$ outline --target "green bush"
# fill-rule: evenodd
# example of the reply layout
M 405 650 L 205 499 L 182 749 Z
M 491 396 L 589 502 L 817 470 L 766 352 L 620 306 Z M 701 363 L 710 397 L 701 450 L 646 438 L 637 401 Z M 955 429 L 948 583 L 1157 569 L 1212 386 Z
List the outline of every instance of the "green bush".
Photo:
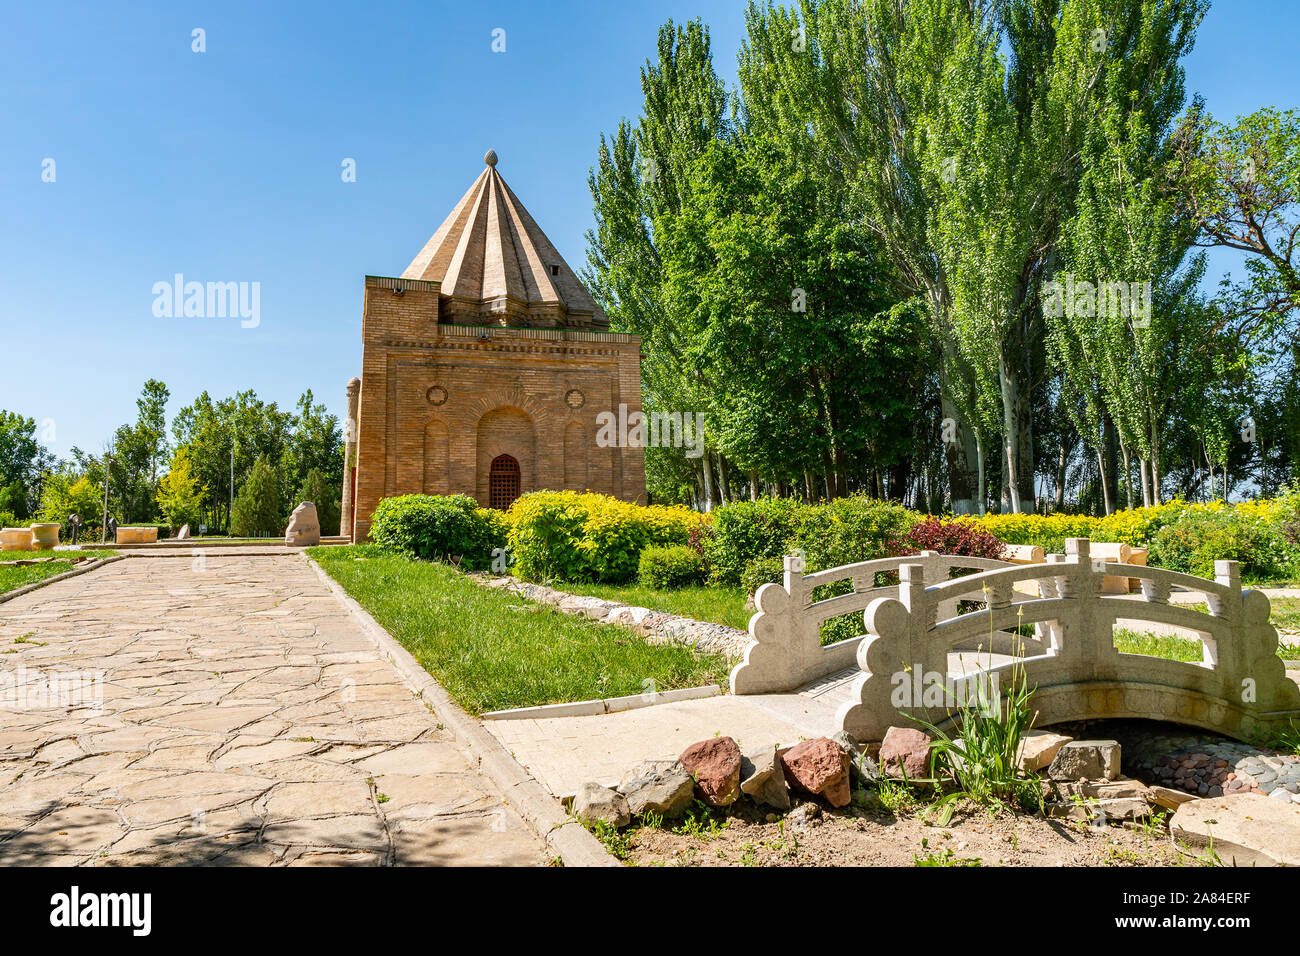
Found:
M 712 512 L 713 533 L 708 554 L 713 582 L 725 586 L 758 584 L 775 569 L 777 580 L 780 576 L 781 558 L 797 549 L 804 553 L 807 570 L 812 571 L 888 556 L 895 553 L 895 542 L 904 537 L 920 515 L 896 504 L 856 495 L 812 506 L 789 499 L 766 499 L 729 504 Z
M 756 559 L 747 565 L 742 573 L 740 584 L 749 594 L 755 594 L 762 585 L 768 583 L 784 583 L 784 568 L 783 557 L 766 557 Z
M 1178 521 L 1162 526 L 1151 542 L 1148 564 L 1212 579 L 1215 560 L 1238 560 L 1243 577 L 1272 579 L 1287 576 L 1289 569 L 1288 550 L 1280 529 L 1271 522 L 1242 516 L 1232 511 L 1189 510 Z
M 794 544 L 804 552 L 808 571 L 815 571 L 899 554 L 898 543 L 923 516 L 895 503 L 855 495 L 823 504 L 806 508 Z
M 653 545 L 687 545 L 690 529 L 702 520 L 700 516 L 682 507 L 641 506 L 595 493 L 557 492 L 534 492 L 517 498 L 507 515 L 511 524 L 509 538 L 515 573 L 523 579 L 623 583 L 634 579 L 643 549 Z
M 718 508 L 711 513 L 712 536 L 706 543 L 713 582 L 733 586 L 740 584 L 747 568 L 759 559 L 779 560 L 791 546 L 805 505 L 791 499 L 766 498 L 756 501 L 741 501 Z
M 0 511 L 0 528 L 7 527 L 17 527 L 17 518 L 12 512 L 6 511 Z
M 499 526 L 487 510 L 478 508 L 476 501 L 465 495 L 440 496 L 406 495 L 382 499 L 374 512 L 370 533 L 373 541 L 385 550 L 427 560 L 451 560 L 470 570 L 489 567 L 495 549 L 503 548 L 505 541 Z
M 700 553 L 686 545 L 646 547 L 641 553 L 638 569 L 638 581 L 643 586 L 660 590 L 670 590 L 702 585 L 705 580 L 705 565 Z

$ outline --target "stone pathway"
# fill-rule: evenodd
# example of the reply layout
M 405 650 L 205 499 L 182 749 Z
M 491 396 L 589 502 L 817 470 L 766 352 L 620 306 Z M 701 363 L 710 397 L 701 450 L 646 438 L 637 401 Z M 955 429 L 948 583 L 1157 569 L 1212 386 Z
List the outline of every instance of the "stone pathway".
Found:
M 249 865 L 540 864 L 547 862 L 544 845 L 485 777 L 472 769 L 455 741 L 370 642 L 301 555 L 232 556 L 210 551 L 203 559 L 132 557 L 0 605 L 0 864 L 245 864 Z M 53 675 L 65 675 L 54 702 L 41 697 Z M 66 684 L 71 673 L 84 676 L 81 688 Z
M 1167 725 L 1155 727 L 1134 725 L 1134 729 L 1121 730 L 1125 760 L 1129 772 L 1169 787 L 1204 797 L 1214 797 L 1246 791 L 1255 791 L 1270 798 L 1300 804 L 1300 757 L 1203 732 L 1195 732 Z

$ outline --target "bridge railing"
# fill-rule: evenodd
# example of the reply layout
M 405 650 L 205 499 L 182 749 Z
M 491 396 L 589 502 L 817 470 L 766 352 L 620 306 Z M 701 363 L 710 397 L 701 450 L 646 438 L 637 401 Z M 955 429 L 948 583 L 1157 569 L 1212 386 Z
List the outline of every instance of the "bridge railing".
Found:
M 1034 694 L 1040 724 L 1103 717 L 1143 717 L 1187 723 L 1247 738 L 1300 714 L 1300 689 L 1285 676 L 1265 594 L 1241 587 L 1237 562 L 1219 561 L 1214 581 L 1155 568 L 1090 560 L 1088 539 L 1068 539 L 1066 555 L 1052 555 L 1046 564 L 984 570 L 952 580 L 936 577 L 920 560 L 901 563 L 896 594 L 873 597 L 864 612 L 867 637 L 856 644 L 856 661 L 861 671 L 838 715 L 842 728 L 862 739 L 878 739 L 891 724 L 910 723 L 899 714 L 912 714 L 942 725 L 954 712 L 953 680 L 971 676 L 950 674 L 950 653 L 1008 631 L 1024 635 L 1025 647 L 1014 658 L 978 665 L 980 681 L 997 688 L 1020 666 Z M 1120 652 L 1113 644 L 1116 621 L 1150 622 L 1172 626 L 1201 638 L 1204 651 L 1200 662 L 1182 662 Z M 1120 574 L 1141 580 L 1141 597 L 1101 595 L 1103 578 Z M 1200 592 L 1205 598 L 1206 612 L 1168 603 L 1174 588 Z M 984 596 L 980 609 L 961 613 L 958 602 L 974 593 Z M 1038 596 L 1026 598 L 1024 592 L 1031 584 Z M 1032 624 L 1038 640 L 1024 634 Z
M 730 683 L 733 694 L 775 693 L 789 691 L 855 664 L 858 646 L 867 633 L 824 646 L 821 642 L 821 625 L 832 618 L 863 611 L 878 598 L 898 598 L 898 585 L 875 586 L 878 574 L 898 573 L 903 565 L 919 566 L 930 580 L 946 580 L 954 569 L 986 571 L 1019 567 L 996 559 L 943 554 L 924 550 L 918 555 L 883 558 L 805 574 L 803 560 L 798 556 L 785 557 L 783 584 L 768 583 L 759 588 L 755 596 L 757 610 L 748 624 L 751 639 L 740 662 L 731 670 Z M 982 600 L 981 586 L 951 589 L 938 605 L 945 613 L 956 614 L 962 600 Z M 853 592 L 813 601 L 815 589 L 846 581 L 852 584 Z

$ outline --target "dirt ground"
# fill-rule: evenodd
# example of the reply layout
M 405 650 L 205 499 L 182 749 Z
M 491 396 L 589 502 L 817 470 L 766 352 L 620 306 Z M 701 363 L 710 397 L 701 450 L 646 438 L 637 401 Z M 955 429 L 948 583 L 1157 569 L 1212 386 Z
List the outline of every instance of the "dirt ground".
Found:
M 870 811 L 854 806 L 834 811 L 822 810 L 818 817 L 793 825 L 789 817 L 770 823 L 756 810 L 743 810 L 700 826 L 661 829 L 639 828 L 627 834 L 629 866 L 912 866 L 916 865 L 1045 866 L 1137 866 L 1196 865 L 1172 846 L 1166 825 L 1153 826 L 1148 833 L 1136 826 L 1109 826 L 1094 830 L 1088 824 L 1005 811 L 992 816 L 984 811 L 955 815 L 948 827 L 927 825 L 919 816 L 907 812 L 896 817 L 884 810 Z M 802 811 L 791 811 L 797 821 Z

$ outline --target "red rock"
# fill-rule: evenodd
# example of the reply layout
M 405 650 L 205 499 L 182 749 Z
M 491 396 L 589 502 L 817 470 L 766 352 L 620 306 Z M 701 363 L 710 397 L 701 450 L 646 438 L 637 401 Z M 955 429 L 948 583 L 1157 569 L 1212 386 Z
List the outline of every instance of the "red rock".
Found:
M 799 743 L 781 755 L 781 763 L 786 778 L 791 786 L 810 794 L 823 797 L 833 807 L 843 807 L 851 802 L 850 769 L 849 757 L 838 744 L 826 737 L 819 737 Z
M 922 731 L 912 728 L 889 727 L 882 742 L 879 757 L 879 764 L 881 772 L 891 776 L 905 776 L 910 779 L 925 778 L 929 776 L 929 750 L 932 739 Z
M 679 758 L 686 771 L 692 775 L 703 800 L 711 806 L 723 806 L 733 803 L 740 795 L 741 753 L 737 744 L 731 737 L 716 737 L 694 743 L 685 749 Z

